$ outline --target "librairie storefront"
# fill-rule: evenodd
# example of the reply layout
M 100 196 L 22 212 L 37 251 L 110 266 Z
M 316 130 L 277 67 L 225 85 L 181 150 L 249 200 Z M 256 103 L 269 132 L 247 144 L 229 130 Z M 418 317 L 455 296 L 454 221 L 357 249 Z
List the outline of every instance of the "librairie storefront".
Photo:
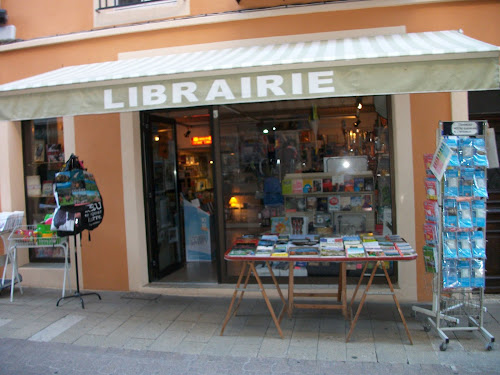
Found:
M 261 224 L 272 226 L 272 217 L 286 217 L 288 212 L 308 212 L 308 196 L 284 196 L 282 181 L 323 180 L 323 176 L 299 179 L 295 173 L 326 173 L 323 158 L 345 156 L 366 158 L 366 169 L 376 175 L 378 171 L 391 179 L 391 156 L 387 156 L 387 169 L 370 159 L 383 153 L 382 138 L 384 130 L 388 132 L 386 148 L 390 147 L 389 117 L 386 106 L 380 107 L 374 103 L 380 96 L 410 93 L 460 91 L 498 88 L 498 48 L 469 38 L 456 31 L 430 33 L 404 34 L 225 49 L 69 67 L 0 86 L 0 117 L 8 121 L 119 112 L 156 111 L 170 119 L 180 118 L 183 111 L 194 118 L 200 108 L 205 108 L 206 124 L 213 136 L 213 161 L 215 227 L 219 230 L 216 246 L 222 253 L 232 237 L 222 229 L 232 222 L 239 231 L 262 230 Z M 373 216 L 365 220 L 365 229 L 376 228 L 397 211 L 391 207 L 391 214 L 376 211 L 376 179 L 369 176 L 352 176 L 353 194 L 355 177 L 363 205 L 372 209 Z M 323 210 L 325 196 L 317 195 L 315 210 L 311 199 L 306 221 L 315 229 L 324 221 L 339 228 L 342 224 L 334 214 L 336 208 L 328 209 L 328 199 L 324 219 L 314 216 L 319 203 Z M 244 173 L 260 176 L 261 184 L 246 191 L 224 190 L 226 181 L 234 181 Z M 348 199 L 337 189 L 346 184 L 344 174 L 331 184 L 338 190 L 320 193 L 337 193 L 339 211 L 358 206 L 359 197 L 355 194 Z M 179 120 L 168 142 L 179 143 L 179 138 L 195 129 L 195 125 L 181 125 Z M 277 184 L 264 185 L 267 176 L 279 180 L 281 197 L 275 203 L 265 204 L 273 193 L 278 196 Z M 356 111 L 358 97 L 371 108 L 371 112 Z M 226 267 L 219 254 L 214 255 L 218 262 L 219 274 L 232 274 L 222 271 Z M 337 107 L 355 109 L 348 113 L 334 113 Z M 303 111 L 297 114 L 295 101 L 299 101 Z M 356 230 L 359 223 L 352 219 L 350 227 Z M 250 177 L 243 177 L 243 185 L 249 186 Z M 273 112 L 281 112 L 281 116 L 268 116 Z M 233 149 L 243 139 L 242 148 Z M 335 99 L 327 105 L 321 101 Z M 346 181 L 351 190 L 351 177 Z

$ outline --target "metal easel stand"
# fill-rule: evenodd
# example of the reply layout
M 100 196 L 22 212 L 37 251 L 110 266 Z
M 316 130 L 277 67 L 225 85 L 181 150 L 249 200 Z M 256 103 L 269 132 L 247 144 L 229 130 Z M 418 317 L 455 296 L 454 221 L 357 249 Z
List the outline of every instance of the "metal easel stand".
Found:
M 85 308 L 84 306 L 84 302 L 83 297 L 86 296 L 91 295 L 95 295 L 100 299 L 98 300 L 102 300 L 101 296 L 96 292 L 91 292 L 83 293 L 80 291 L 79 280 L 78 264 L 77 245 L 76 234 L 74 237 L 74 245 L 75 249 L 74 251 L 75 261 L 76 283 L 77 288 L 74 294 L 69 296 L 64 296 L 60 298 L 59 299 L 56 304 L 56 306 L 59 306 L 59 304 L 62 300 L 72 298 L 79 298 L 83 309 Z

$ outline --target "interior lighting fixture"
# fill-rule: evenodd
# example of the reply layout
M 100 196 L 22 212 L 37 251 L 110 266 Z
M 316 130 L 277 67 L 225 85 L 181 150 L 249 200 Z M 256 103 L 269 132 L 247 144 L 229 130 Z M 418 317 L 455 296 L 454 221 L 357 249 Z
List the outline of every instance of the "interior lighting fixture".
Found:
M 154 141 L 157 142 L 160 140 L 159 136 L 154 136 Z
M 361 121 L 358 117 L 357 119 L 353 124 L 354 127 L 358 127 L 361 122 Z
M 359 110 L 361 110 L 363 106 L 362 101 L 363 100 L 359 97 L 357 97 L 356 100 L 356 108 Z
M 269 132 L 269 131 L 266 127 L 264 130 L 263 128 L 263 133 L 266 134 L 270 133 Z

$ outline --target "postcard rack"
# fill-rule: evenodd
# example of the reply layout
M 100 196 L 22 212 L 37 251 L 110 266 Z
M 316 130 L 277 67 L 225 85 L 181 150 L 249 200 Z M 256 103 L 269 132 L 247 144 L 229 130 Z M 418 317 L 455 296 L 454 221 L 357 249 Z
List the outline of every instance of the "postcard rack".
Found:
M 486 201 L 487 197 L 486 172 L 488 165 L 485 143 L 485 137 L 488 126 L 487 121 L 466 121 L 462 122 L 440 122 L 440 131 L 438 139 L 438 149 L 432 158 L 431 169 L 435 177 L 435 190 L 429 187 L 428 182 L 431 178 L 426 179 L 427 199 L 433 190 L 435 197 L 435 212 L 434 234 L 430 235 L 426 232 L 426 244 L 431 236 L 435 246 L 432 288 L 433 288 L 432 310 L 413 305 L 413 312 L 425 315 L 424 328 L 426 332 L 435 329 L 442 340 L 440 350 L 445 351 L 450 341 L 447 332 L 460 331 L 478 331 L 487 341 L 485 350 L 492 350 L 495 339 L 484 327 L 484 314 L 487 310 L 484 305 L 486 241 Z M 426 206 L 426 221 L 430 214 Z
M 66 285 L 67 281 L 69 286 L 70 280 L 68 277 L 70 266 L 69 260 L 68 243 L 66 238 L 52 235 L 51 237 L 39 237 L 35 235 L 37 229 L 37 225 L 26 225 L 22 226 L 17 226 L 13 229 L 8 238 L 7 262 L 11 262 L 12 272 L 12 280 L 15 281 L 11 285 L 10 301 L 13 301 L 14 283 L 18 284 L 22 295 L 21 279 L 18 271 L 17 258 L 17 250 L 21 248 L 31 249 L 32 248 L 57 247 L 61 248 L 63 250 L 65 259 L 64 268 L 64 272 L 62 292 L 62 296 L 65 296 Z M 5 266 L 2 281 L 5 280 Z

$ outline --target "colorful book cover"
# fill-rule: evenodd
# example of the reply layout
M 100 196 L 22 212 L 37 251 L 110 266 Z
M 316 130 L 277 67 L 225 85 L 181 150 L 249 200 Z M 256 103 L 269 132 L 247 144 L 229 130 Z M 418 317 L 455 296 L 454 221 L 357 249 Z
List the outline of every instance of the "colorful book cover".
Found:
M 289 197 L 288 196 L 285 200 L 285 212 L 297 212 L 297 198 Z
M 296 179 L 292 180 L 292 193 L 295 194 L 299 194 L 303 193 L 303 183 L 302 179 Z
M 355 211 L 357 211 L 361 210 L 362 202 L 362 197 L 358 195 L 350 197 L 350 201 L 351 209 Z
M 344 191 L 347 192 L 353 192 L 354 190 L 354 179 L 350 177 L 346 176 L 345 178 L 344 185 Z
M 313 179 L 313 187 L 312 191 L 315 192 L 320 192 L 324 191 L 322 189 L 323 180 L 321 179 Z
M 309 193 L 313 192 L 313 180 L 311 179 L 304 179 L 303 182 L 303 193 Z
M 290 233 L 290 221 L 288 217 L 272 217 L 271 220 L 271 232 L 273 233 L 282 234 L 286 234 Z
M 331 178 L 324 178 L 322 181 L 322 191 L 325 192 L 331 192 L 333 191 L 333 187 L 332 180 Z
M 365 189 L 364 182 L 364 178 L 362 177 L 360 178 L 354 178 L 354 191 L 358 192 L 360 191 L 364 191 Z
M 306 211 L 315 211 L 317 206 L 317 198 L 315 197 L 307 197 L 306 200 Z
M 345 185 L 344 184 L 344 176 L 342 175 L 338 175 L 336 176 L 332 176 L 333 193 L 334 192 L 343 192 L 344 190 Z
M 349 211 L 352 209 L 351 204 L 351 197 L 349 196 L 340 196 L 340 210 L 343 211 Z
M 362 205 L 361 207 L 363 211 L 371 211 L 373 210 L 372 195 L 370 194 L 366 194 L 362 196 Z
M 282 181 L 282 193 L 283 195 L 292 194 L 292 180 L 288 179 L 286 179 Z
M 324 197 L 317 197 L 317 201 L 316 210 L 322 212 L 327 212 L 328 210 L 328 198 Z
M 338 195 L 335 195 L 328 197 L 328 211 L 340 211 L 340 196 Z

